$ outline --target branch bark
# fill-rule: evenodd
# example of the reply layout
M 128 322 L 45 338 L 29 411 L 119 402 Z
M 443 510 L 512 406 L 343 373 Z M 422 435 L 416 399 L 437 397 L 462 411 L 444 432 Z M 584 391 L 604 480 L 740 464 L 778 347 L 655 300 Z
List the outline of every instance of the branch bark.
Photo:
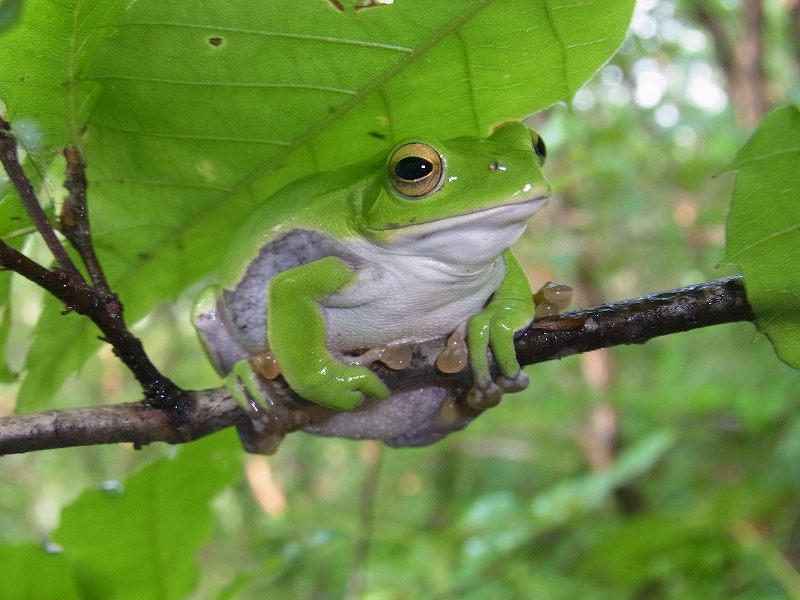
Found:
M 719 324 L 755 320 L 755 314 L 747 301 L 741 277 L 732 277 L 631 300 L 619 302 L 548 318 L 534 324 L 516 342 L 520 362 L 525 365 L 535 364 L 601 348 L 624 344 L 641 344 L 656 337 Z M 125 442 L 140 446 L 154 442 L 182 443 L 194 440 L 222 429 L 247 422 L 248 418 L 224 388 L 187 392 L 185 412 L 178 417 L 174 412 L 154 408 L 145 401 L 141 402 L 58 410 L 0 418 L 0 455 L 66 447 Z M 469 378 L 469 373 L 445 376 L 436 371 L 433 364 L 444 343 L 442 339 L 415 346 L 412 364 L 404 371 L 393 371 L 377 364 L 374 369 L 392 388 Z

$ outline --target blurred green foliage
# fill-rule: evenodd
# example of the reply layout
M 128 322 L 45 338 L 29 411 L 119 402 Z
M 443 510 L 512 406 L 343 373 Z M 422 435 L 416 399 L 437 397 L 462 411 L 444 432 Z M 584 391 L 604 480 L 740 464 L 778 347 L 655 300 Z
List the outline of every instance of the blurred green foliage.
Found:
M 195 536 L 201 575 L 192 599 L 269 597 L 394 599 L 527 598 L 604 600 L 695 599 L 779 600 L 800 598 L 800 375 L 776 359 L 768 342 L 747 323 L 712 328 L 530 367 L 531 388 L 507 398 L 464 431 L 425 449 L 383 450 L 375 444 L 292 435 L 271 459 L 244 457 L 248 477 L 220 488 L 212 501 L 213 531 L 207 542 Z M 547 170 L 557 189 L 552 205 L 537 216 L 516 249 L 535 286 L 551 278 L 576 285 L 578 307 L 625 298 L 735 273 L 734 266 L 715 267 L 723 259 L 724 223 L 734 183 L 733 174 L 722 175 L 751 132 L 738 123 L 712 41 L 690 6 L 654 0 L 641 3 L 622 51 L 579 93 L 572 111 L 560 104 L 531 118 L 550 149 Z M 38 573 L 62 578 L 70 547 L 47 564 L 31 542 L 48 540 L 58 528 L 60 509 L 79 498 L 64 518 L 90 508 L 104 482 L 120 481 L 125 489 L 138 476 L 183 459 L 186 471 L 204 473 L 208 458 L 192 444 L 177 451 L 159 445 L 136 452 L 126 447 L 68 449 L 0 458 L 0 561 L 18 575 L 27 564 L 43 565 Z M 194 388 L 217 384 L 185 320 L 192 291 L 172 306 L 161 306 L 136 328 L 158 364 L 182 385 Z M 778 2 L 767 2 L 765 58 L 773 104 L 800 98 L 787 12 Z M 56 406 L 85 405 L 90 398 L 135 399 L 139 392 L 109 352 L 102 352 L 61 390 Z M 740 2 L 706 2 L 729 31 L 739 28 Z M 119 540 L 127 528 L 142 528 L 136 510 L 115 514 Z M 186 505 L 184 529 L 211 527 L 211 519 Z M 361 492 L 377 473 L 371 530 Z M 35 314 L 10 335 L 24 341 Z M 93 597 L 67 585 L 59 598 Z M 358 540 L 370 542 L 365 561 L 357 559 Z M 186 478 L 177 500 L 202 482 Z M 13 408 L 10 389 L 0 397 L 0 410 Z M 133 550 L 122 545 L 105 550 L 124 558 Z M 15 281 L 13 292 L 36 293 Z M 46 590 L 19 597 L 48 598 Z M 107 526 L 91 535 L 117 534 Z

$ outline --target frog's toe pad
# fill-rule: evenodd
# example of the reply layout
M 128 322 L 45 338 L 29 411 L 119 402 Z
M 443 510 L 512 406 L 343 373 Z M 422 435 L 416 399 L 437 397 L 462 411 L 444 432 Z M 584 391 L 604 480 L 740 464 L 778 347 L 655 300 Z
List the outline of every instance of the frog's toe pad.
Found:
M 521 391 L 527 388 L 530 382 L 530 378 L 524 371 L 520 369 L 517 375 L 511 379 L 504 376 L 500 376 L 494 381 L 504 393 L 511 393 Z
M 260 427 L 255 427 L 253 421 L 237 424 L 237 431 L 245 451 L 252 454 L 271 455 L 276 453 L 284 437 L 282 433 L 269 434 L 259 431 Z
M 503 391 L 496 383 L 490 380 L 487 384 L 476 384 L 467 394 L 466 400 L 469 406 L 475 409 L 484 410 L 498 405 L 502 397 Z
M 249 418 L 246 422 L 237 423 L 237 431 L 242 442 L 244 448 L 248 453 L 270 455 L 275 453 L 286 434 L 299 430 L 308 423 L 308 415 L 303 411 L 290 410 L 283 402 L 272 394 L 268 387 L 250 389 L 246 388 L 240 391 L 244 402 L 240 401 Z

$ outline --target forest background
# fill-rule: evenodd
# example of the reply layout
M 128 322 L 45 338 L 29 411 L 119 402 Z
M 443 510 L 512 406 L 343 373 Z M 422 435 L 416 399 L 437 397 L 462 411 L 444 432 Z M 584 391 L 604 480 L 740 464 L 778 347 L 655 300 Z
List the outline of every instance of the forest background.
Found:
M 388 450 L 377 444 L 290 435 L 274 458 L 243 456 L 231 429 L 180 449 L 159 444 L 136 451 L 127 446 L 62 449 L 0 458 L 0 598 L 38 598 L 31 582 L 51 580 L 62 598 L 93 597 L 112 579 L 119 598 L 180 598 L 245 598 L 287 594 L 291 597 L 434 598 L 698 598 L 800 599 L 800 374 L 776 360 L 770 344 L 748 324 L 735 324 L 657 339 L 644 346 L 614 348 L 529 367 L 531 388 L 508 398 L 461 433 L 427 449 Z M 735 274 L 736 265 L 723 266 L 724 226 L 735 177 L 723 171 L 770 108 L 800 99 L 800 2 L 771 0 L 642 1 L 637 6 L 629 33 L 618 54 L 576 96 L 572 110 L 559 103 L 529 119 L 549 145 L 547 173 L 556 188 L 552 205 L 534 218 L 516 250 L 535 287 L 550 279 L 567 282 L 577 289 L 574 305 L 586 307 Z M 220 383 L 202 355 L 187 318 L 195 288 L 174 304 L 161 305 L 135 328 L 156 362 L 178 382 L 194 389 Z M 141 391 L 117 359 L 105 348 L 61 389 L 52 407 L 85 406 L 87 397 L 112 402 L 139 400 Z M 40 291 L 15 281 L 15 310 L 25 317 L 10 338 L 8 356 L 22 356 L 39 310 Z M 103 573 L 77 574 L 56 550 L 76 548 Z M 0 394 L 0 416 L 13 412 L 19 384 L 9 384 Z M 171 513 L 191 532 L 168 523 Z

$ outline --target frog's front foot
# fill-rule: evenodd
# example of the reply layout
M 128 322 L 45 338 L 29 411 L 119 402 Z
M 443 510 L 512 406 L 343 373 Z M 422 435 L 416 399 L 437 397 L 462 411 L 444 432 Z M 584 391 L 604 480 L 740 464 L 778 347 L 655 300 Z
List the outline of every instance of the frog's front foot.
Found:
M 474 380 L 474 385 L 467 395 L 466 401 L 472 408 L 484 410 L 498 404 L 503 394 L 521 391 L 529 385 L 529 377 L 521 369 L 516 357 L 514 337 L 531 323 L 533 317 L 540 318 L 557 314 L 569 304 L 572 296 L 572 288 L 563 284 L 548 282 L 533 296 L 497 294 L 483 311 L 469 320 L 467 328 L 467 339 Z M 501 374 L 493 380 L 490 375 L 487 352 L 490 347 Z
M 236 426 L 245 451 L 252 453 L 270 455 L 275 453 L 286 434 L 302 429 L 309 421 L 308 414 L 299 410 L 291 410 L 271 391 L 272 383 L 259 378 L 256 372 L 263 363 L 257 355 L 254 366 L 250 361 L 244 360 L 235 364 L 231 373 L 225 378 L 225 382 L 233 397 L 248 414 L 249 420 Z

